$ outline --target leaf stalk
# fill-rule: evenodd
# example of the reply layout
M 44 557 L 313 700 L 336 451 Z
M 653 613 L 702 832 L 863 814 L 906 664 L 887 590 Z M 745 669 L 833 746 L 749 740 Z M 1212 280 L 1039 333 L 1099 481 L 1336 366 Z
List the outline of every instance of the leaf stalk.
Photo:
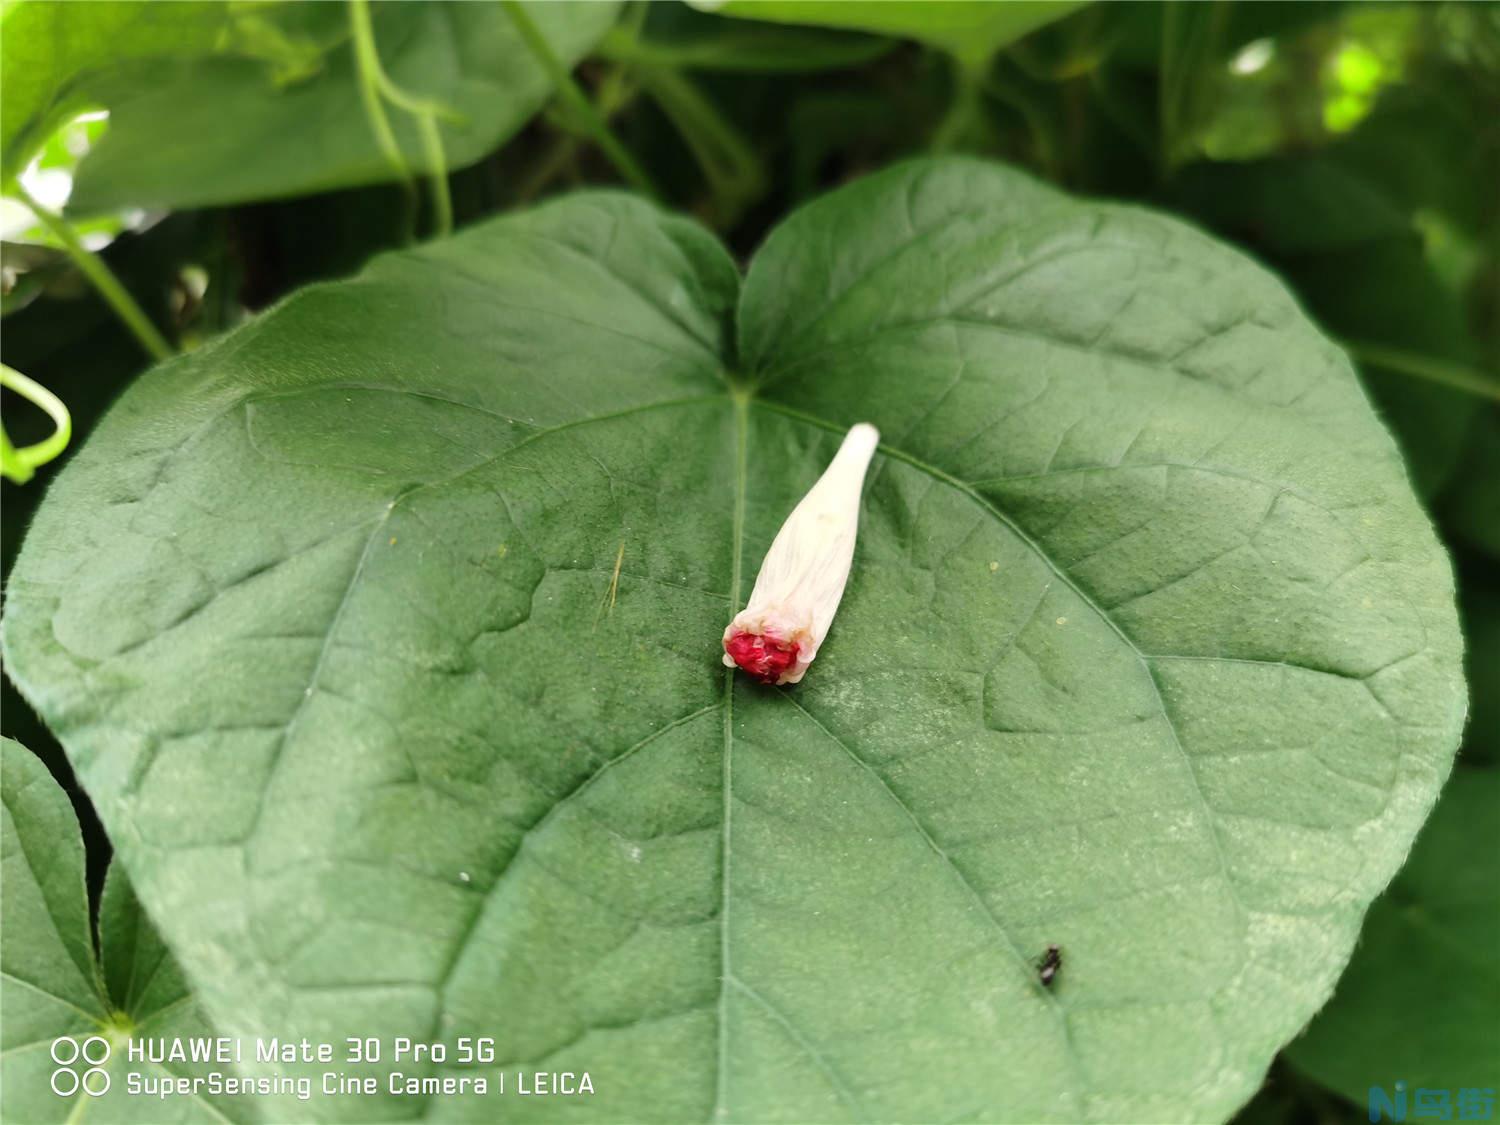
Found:
M 152 359 L 163 360 L 171 357 L 176 352 L 119 280 L 100 257 L 85 247 L 73 227 L 61 216 L 42 206 L 27 190 L 18 177 L 8 187 L 33 213 L 44 227 L 57 238 L 70 258 Z
M 1473 367 L 1458 362 L 1379 344 L 1354 340 L 1342 340 L 1342 346 L 1358 362 L 1379 367 L 1500 403 L 1500 378 Z
M 645 170 L 613 133 L 604 119 L 569 73 L 527 11 L 515 0 L 501 0 L 502 6 L 514 24 L 523 41 L 554 83 L 558 96 L 578 118 L 612 164 L 633 187 L 655 200 L 661 200 L 661 194 Z
M 368 0 L 350 0 L 350 16 L 361 101 L 371 130 L 384 157 L 395 172 L 410 196 L 415 197 L 415 174 L 405 158 L 385 110 L 386 101 L 414 118 L 428 166 L 434 231 L 439 238 L 452 232 L 453 216 L 446 161 L 438 120 L 462 121 L 462 115 L 438 102 L 409 94 L 391 80 L 381 64 L 375 40 Z

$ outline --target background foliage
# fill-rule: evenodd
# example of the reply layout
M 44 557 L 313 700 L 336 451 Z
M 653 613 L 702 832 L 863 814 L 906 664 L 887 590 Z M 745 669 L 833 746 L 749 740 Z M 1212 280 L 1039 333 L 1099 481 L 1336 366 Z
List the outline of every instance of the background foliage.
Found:
M 1500 7 L 1481 4 L 932 5 L 787 2 L 684 5 L 285 5 L 241 3 L 60 5 L 24 0 L 4 6 L 0 171 L 6 182 L 4 363 L 58 393 L 71 410 L 76 444 L 159 346 L 191 352 L 310 282 L 348 276 L 374 254 L 586 185 L 623 184 L 700 218 L 743 261 L 792 208 L 832 187 L 909 156 L 952 151 L 1000 157 L 1070 191 L 1154 205 L 1210 229 L 1275 269 L 1325 331 L 1345 345 L 1404 453 L 1411 476 L 1456 563 L 1474 706 L 1459 765 L 1407 868 L 1369 915 L 1363 943 L 1331 1005 L 1285 1053 L 1245 1120 L 1361 1120 L 1368 1085 L 1499 1086 L 1500 922 L 1492 863 L 1500 848 L 1494 776 L 1500 744 L 1500 376 Z M 6 682 L 2 726 L 42 758 L 75 805 L 87 843 L 88 884 L 112 931 L 137 925 L 128 887 L 105 878 L 110 848 L 56 743 Z M 55 461 L 28 484 L 5 483 L 3 562 L 7 572 Z M 80 243 L 95 247 L 159 338 L 127 326 L 81 265 Z M 40 440 L 50 423 L 7 390 L 3 418 L 16 447 Z M 114 995 L 107 984 L 78 998 L 91 1009 Z M 27 212 L 65 207 L 69 224 Z

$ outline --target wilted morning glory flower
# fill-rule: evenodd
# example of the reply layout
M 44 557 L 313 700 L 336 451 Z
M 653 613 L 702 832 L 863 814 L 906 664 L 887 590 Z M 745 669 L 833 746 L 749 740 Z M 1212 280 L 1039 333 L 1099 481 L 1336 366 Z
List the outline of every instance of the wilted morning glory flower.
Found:
M 847 583 L 856 540 L 860 498 L 866 470 L 880 439 L 877 429 L 865 422 L 852 426 L 829 467 L 787 518 L 767 553 L 746 607 L 734 617 L 723 636 L 725 666 L 738 666 L 762 682 L 778 684 L 798 683 L 806 673 L 829 629 Z

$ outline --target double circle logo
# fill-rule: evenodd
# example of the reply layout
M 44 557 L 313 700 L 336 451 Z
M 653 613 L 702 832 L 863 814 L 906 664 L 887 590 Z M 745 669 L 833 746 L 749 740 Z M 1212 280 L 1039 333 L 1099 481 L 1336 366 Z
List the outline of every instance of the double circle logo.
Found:
M 111 1076 L 104 1066 L 111 1054 L 111 1044 L 103 1036 L 92 1035 L 80 1041 L 68 1036 L 56 1038 L 51 1045 L 51 1059 L 57 1064 L 50 1081 L 52 1092 L 61 1097 L 71 1097 L 80 1090 L 92 1097 L 103 1096 L 110 1088 Z

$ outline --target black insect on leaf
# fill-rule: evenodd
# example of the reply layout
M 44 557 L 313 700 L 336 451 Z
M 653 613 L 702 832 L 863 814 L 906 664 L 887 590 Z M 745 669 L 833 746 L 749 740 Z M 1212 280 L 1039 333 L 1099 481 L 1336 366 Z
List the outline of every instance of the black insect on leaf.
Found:
M 1051 943 L 1037 963 L 1038 978 L 1043 987 L 1051 987 L 1061 968 L 1062 962 L 1060 947 Z

